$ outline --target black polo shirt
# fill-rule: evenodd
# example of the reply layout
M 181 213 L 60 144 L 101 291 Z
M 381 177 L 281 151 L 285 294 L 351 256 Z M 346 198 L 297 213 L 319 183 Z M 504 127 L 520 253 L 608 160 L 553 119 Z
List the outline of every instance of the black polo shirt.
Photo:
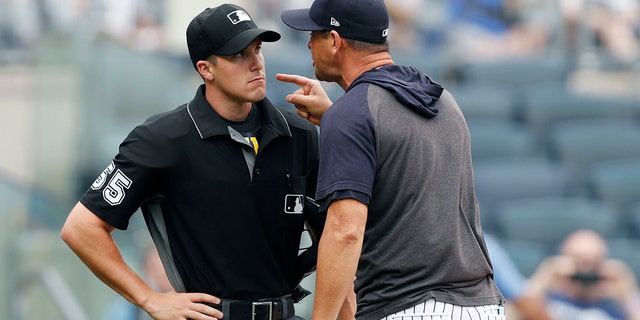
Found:
M 278 297 L 291 293 L 309 267 L 298 264 L 299 243 L 304 221 L 301 209 L 306 195 L 313 197 L 315 191 L 318 157 L 316 128 L 290 109 L 276 108 L 266 98 L 253 106 L 260 109 L 263 121 L 259 150 L 254 159 L 253 172 L 249 171 L 245 153 L 250 146 L 233 139 L 226 121 L 217 114 L 204 97 L 204 86 L 200 86 L 192 101 L 171 111 L 153 116 L 132 131 L 120 146 L 119 153 L 79 201 L 102 219 L 119 229 L 126 229 L 131 216 L 141 206 L 151 231 L 173 285 L 179 291 L 207 293 L 230 299 L 252 299 Z

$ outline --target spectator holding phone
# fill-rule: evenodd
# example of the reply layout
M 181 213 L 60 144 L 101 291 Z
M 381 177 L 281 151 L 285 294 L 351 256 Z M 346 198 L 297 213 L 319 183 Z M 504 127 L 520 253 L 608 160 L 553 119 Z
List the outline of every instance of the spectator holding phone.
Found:
M 535 296 L 546 299 L 547 308 L 553 319 L 594 320 L 607 320 L 611 319 L 630 320 L 640 319 L 640 296 L 635 275 L 629 267 L 622 261 L 609 258 L 607 244 L 601 236 L 592 230 L 577 230 L 569 235 L 561 244 L 559 255 L 545 259 L 531 277 L 529 285 L 529 294 Z

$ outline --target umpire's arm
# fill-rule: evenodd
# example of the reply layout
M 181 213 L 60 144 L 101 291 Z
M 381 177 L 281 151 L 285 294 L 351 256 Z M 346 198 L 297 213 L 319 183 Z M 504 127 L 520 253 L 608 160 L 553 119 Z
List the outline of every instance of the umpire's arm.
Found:
M 115 228 L 101 219 L 82 204 L 78 202 L 69 215 L 61 231 L 61 237 L 67 244 L 97 277 L 119 294 L 135 305 L 143 309 L 155 319 L 170 319 L 183 318 L 201 319 L 204 314 L 208 317 L 202 319 L 219 319 L 223 316 L 221 312 L 202 303 L 220 304 L 219 298 L 203 293 L 158 293 L 148 285 L 126 264 L 116 243 L 110 234 Z

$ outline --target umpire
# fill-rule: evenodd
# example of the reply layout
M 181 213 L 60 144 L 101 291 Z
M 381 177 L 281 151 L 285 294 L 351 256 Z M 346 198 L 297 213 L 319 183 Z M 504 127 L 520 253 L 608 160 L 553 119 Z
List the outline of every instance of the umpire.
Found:
M 197 90 L 193 99 L 171 111 L 151 116 L 147 121 L 133 129 L 120 145 L 118 153 L 72 209 L 61 231 L 61 237 L 97 277 L 118 293 L 156 319 L 177 319 L 274 320 L 295 318 L 294 301 L 302 298 L 299 282 L 315 268 L 316 255 L 315 246 L 298 255 L 305 221 L 316 236 L 321 231 L 323 222 L 308 195 L 314 195 L 318 161 L 317 129 L 292 111 L 274 107 L 266 97 L 265 61 L 262 52 L 262 42 L 275 42 L 281 38 L 277 32 L 258 28 L 248 13 L 238 5 L 225 4 L 204 10 L 192 20 L 186 32 L 191 63 L 205 82 Z M 142 209 L 148 227 L 175 292 L 157 293 L 127 266 L 111 234 L 114 229 L 126 229 L 130 218 L 138 209 Z

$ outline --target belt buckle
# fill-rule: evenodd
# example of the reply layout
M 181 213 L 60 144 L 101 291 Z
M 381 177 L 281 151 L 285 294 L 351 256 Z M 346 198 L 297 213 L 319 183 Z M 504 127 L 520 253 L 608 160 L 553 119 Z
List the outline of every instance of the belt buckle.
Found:
M 251 320 L 255 320 L 256 312 L 256 307 L 264 306 L 268 306 L 268 320 L 272 320 L 273 314 L 273 302 L 271 301 L 259 301 L 255 302 L 252 302 L 252 316 Z

